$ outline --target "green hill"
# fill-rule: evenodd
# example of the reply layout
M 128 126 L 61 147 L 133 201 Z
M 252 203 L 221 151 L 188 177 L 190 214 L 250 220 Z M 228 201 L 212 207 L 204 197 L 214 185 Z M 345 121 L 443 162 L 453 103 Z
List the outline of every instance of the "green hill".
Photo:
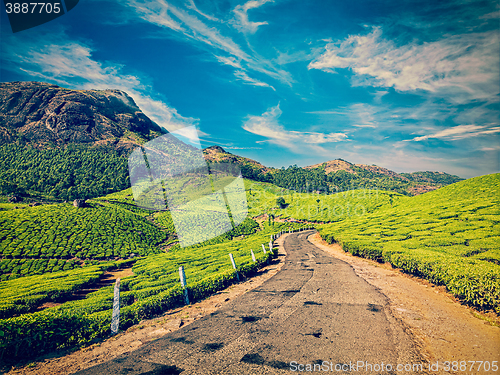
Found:
M 101 261 L 117 260 L 128 258 L 131 254 L 144 255 L 159 251 L 157 246 L 168 238 L 168 233 L 159 228 L 140 215 L 112 204 L 104 203 L 90 203 L 88 207 L 76 208 L 69 204 L 60 204 L 44 205 L 0 212 L 0 280 L 16 278 L 21 276 L 41 274 L 80 267 Z
M 447 186 L 437 190 L 397 202 L 394 207 L 386 206 L 376 211 L 360 217 L 349 218 L 339 223 L 329 224 L 320 227 L 321 236 L 330 243 L 337 242 L 342 245 L 343 249 L 355 255 L 386 261 L 406 272 L 423 277 L 439 285 L 443 285 L 465 303 L 481 308 L 500 310 L 500 173 L 470 179 Z
M 270 183 L 258 182 L 247 180 L 246 185 L 249 214 L 254 217 L 264 213 L 272 215 L 278 219 L 293 219 L 301 221 L 318 223 L 323 222 L 334 222 L 343 220 L 350 217 L 357 217 L 384 207 L 400 201 L 406 201 L 409 197 L 396 193 L 374 189 L 359 189 L 334 194 L 302 193 L 282 188 Z M 280 208 L 277 203 L 278 197 L 283 197 L 286 203 L 284 208 Z

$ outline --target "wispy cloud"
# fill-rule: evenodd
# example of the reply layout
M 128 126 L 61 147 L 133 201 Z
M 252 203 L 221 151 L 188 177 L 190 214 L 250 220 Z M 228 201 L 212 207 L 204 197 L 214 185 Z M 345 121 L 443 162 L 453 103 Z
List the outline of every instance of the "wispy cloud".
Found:
M 235 28 L 242 32 L 247 33 L 255 33 L 260 26 L 269 24 L 266 21 L 262 22 L 253 22 L 249 21 L 248 12 L 249 10 L 257 8 L 265 4 L 274 0 L 251 0 L 242 5 L 237 6 L 232 10 L 236 17 L 231 21 Z
M 446 36 L 437 41 L 419 44 L 415 42 L 398 46 L 394 41 L 384 38 L 381 27 L 373 27 L 370 33 L 363 35 L 352 35 L 342 41 L 327 43 L 322 54 L 309 64 L 309 69 L 318 69 L 328 72 L 334 72 L 338 69 L 347 68 L 355 72 L 354 84 L 381 87 L 392 87 L 400 92 L 423 91 L 447 96 L 451 100 L 460 102 L 479 99 L 490 99 L 498 94 L 499 88 L 498 82 L 500 74 L 499 62 L 500 44 L 499 33 L 495 31 Z
M 181 116 L 176 109 L 168 106 L 163 99 L 152 96 L 154 91 L 147 83 L 148 78 L 135 75 L 127 74 L 123 65 L 110 62 L 100 62 L 93 59 L 92 55 L 94 51 L 90 45 L 82 41 L 71 41 L 63 30 L 52 34 L 37 35 L 23 38 L 20 43 L 21 36 L 11 37 L 5 37 L 3 41 L 7 47 L 2 58 L 3 68 L 15 71 L 23 71 L 28 75 L 43 81 L 55 83 L 66 87 L 78 89 L 118 89 L 127 92 L 145 114 L 159 125 L 170 131 L 196 124 L 198 119 Z
M 262 147 L 244 147 L 228 146 L 224 146 L 224 149 L 235 150 L 249 150 L 262 149 Z
M 255 86 L 268 87 L 276 91 L 274 87 L 264 82 L 259 81 L 248 76 L 248 74 L 243 70 L 238 70 L 234 72 L 234 73 L 237 78 L 243 81 L 247 84 L 249 84 Z
M 426 135 L 413 138 L 411 141 L 423 141 L 432 138 L 447 139 L 452 140 L 456 140 L 490 134 L 500 133 L 500 126 L 492 127 L 488 128 L 487 126 L 469 125 L 460 125 L 445 129 L 433 134 Z
M 279 105 L 269 108 L 266 112 L 259 116 L 249 116 L 243 126 L 246 131 L 265 137 L 267 140 L 259 142 L 267 142 L 279 145 L 298 153 L 306 151 L 312 148 L 324 152 L 326 151 L 317 145 L 343 141 L 347 139 L 347 135 L 343 133 L 330 133 L 308 132 L 303 132 L 286 130 L 278 121 L 279 117 L 281 116 L 282 112 Z
M 192 2 L 186 6 L 177 6 L 161 0 L 149 1 L 131 0 L 121 4 L 133 10 L 139 19 L 165 29 L 169 29 L 177 33 L 184 38 L 193 42 L 198 46 L 207 50 L 212 53 L 216 60 L 223 64 L 232 66 L 245 74 L 236 72 L 236 76 L 247 84 L 264 87 L 272 87 L 268 84 L 264 84 L 260 81 L 249 77 L 249 71 L 260 73 L 288 85 L 292 82 L 291 75 L 286 71 L 275 66 L 272 61 L 264 58 L 255 53 L 251 49 L 247 52 L 229 36 L 224 34 L 222 30 L 228 30 L 227 26 L 220 22 L 218 18 L 206 15 L 197 8 Z M 245 15 L 247 11 L 262 5 L 271 0 L 255 0 L 235 8 L 239 20 L 238 27 L 243 28 L 255 29 L 262 23 L 251 23 Z M 127 18 L 124 22 L 131 22 Z M 197 17 L 201 15 L 203 19 Z M 226 34 L 230 34 L 229 30 Z

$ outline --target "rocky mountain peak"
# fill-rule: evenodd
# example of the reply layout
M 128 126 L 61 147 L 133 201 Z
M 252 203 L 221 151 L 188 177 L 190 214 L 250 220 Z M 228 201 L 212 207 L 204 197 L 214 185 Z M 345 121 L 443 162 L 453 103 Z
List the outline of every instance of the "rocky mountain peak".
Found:
M 130 149 L 141 143 L 162 132 L 161 128 L 147 117 L 139 108 L 131 97 L 122 91 L 113 89 L 103 90 L 74 90 L 47 83 L 35 82 L 9 82 L 0 84 L 0 144 L 11 143 L 20 139 L 37 147 L 42 147 L 48 144 L 59 146 L 70 143 L 77 143 L 110 145 L 119 149 Z

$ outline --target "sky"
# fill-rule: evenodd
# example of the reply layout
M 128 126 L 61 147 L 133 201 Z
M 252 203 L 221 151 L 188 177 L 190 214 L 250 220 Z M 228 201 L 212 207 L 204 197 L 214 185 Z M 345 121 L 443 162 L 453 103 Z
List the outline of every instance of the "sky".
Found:
M 441 171 L 467 178 L 500 171 L 500 5 L 499 1 L 322 0 L 176 1 L 154 0 L 82 0 L 70 12 L 48 23 L 12 34 L 5 10 L 1 11 L 0 81 L 43 81 L 74 89 L 119 89 L 128 93 L 147 116 L 170 132 L 195 125 L 203 148 L 218 144 L 228 152 L 251 158 L 271 167 L 305 166 L 339 158 L 355 163 L 374 164 L 399 172 Z

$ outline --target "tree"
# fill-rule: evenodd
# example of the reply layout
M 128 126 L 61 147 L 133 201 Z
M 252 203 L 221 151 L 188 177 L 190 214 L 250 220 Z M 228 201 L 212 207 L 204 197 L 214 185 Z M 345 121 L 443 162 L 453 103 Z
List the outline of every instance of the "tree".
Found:
M 282 208 L 286 208 L 286 203 L 283 197 L 279 197 L 278 199 L 277 197 L 276 204 L 277 204 L 279 208 L 284 209 Z
M 268 223 L 271 227 L 272 224 L 274 227 L 274 215 L 272 214 L 268 214 Z

